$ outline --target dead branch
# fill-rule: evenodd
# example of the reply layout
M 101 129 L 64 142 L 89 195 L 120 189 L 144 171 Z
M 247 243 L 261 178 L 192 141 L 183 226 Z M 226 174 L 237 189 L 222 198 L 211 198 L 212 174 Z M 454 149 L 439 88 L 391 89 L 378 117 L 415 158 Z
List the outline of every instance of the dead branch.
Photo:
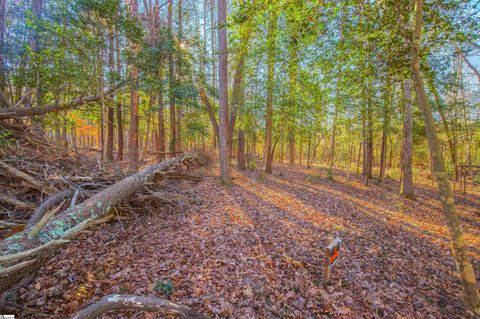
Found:
M 0 291 L 2 292 L 4 291 L 32 272 L 38 266 L 38 262 L 37 258 L 32 260 L 28 260 L 0 270 Z
M 20 252 L 15 254 L 0 256 L 0 264 L 3 264 L 11 262 L 16 261 L 22 260 L 28 258 L 36 257 L 42 254 L 47 250 L 59 245 L 65 244 L 66 243 L 70 241 L 68 240 L 61 239 L 59 240 L 52 241 L 44 245 L 28 250 Z
M 155 312 L 166 315 L 177 315 L 183 318 L 196 318 L 201 319 L 211 318 L 208 316 L 197 312 L 188 307 L 158 298 L 132 295 L 108 295 L 99 301 L 91 305 L 77 313 L 71 319 L 90 319 L 97 318 L 101 315 L 109 311 L 127 309 L 136 309 L 148 312 Z
M 51 210 L 44 215 L 33 227 L 28 235 L 28 238 L 31 239 L 37 236 L 39 232 L 40 232 L 50 219 L 52 217 L 61 209 L 65 202 L 65 200 L 63 200 L 63 202 L 58 205 L 55 209 Z
M 40 205 L 35 211 L 30 218 L 27 225 L 27 228 L 30 228 L 37 224 L 43 216 L 46 213 L 56 205 L 66 198 L 72 194 L 72 190 L 68 189 L 57 193 L 51 196 Z
M 13 206 L 17 208 L 21 208 L 30 209 L 34 207 L 34 205 L 30 203 L 27 203 L 12 197 L 2 194 L 0 194 L 0 202 L 2 202 Z
M 15 177 L 16 177 L 25 181 L 30 185 L 39 190 L 49 195 L 51 195 L 52 191 L 49 187 L 46 186 L 42 183 L 34 179 L 34 178 L 27 174 L 14 167 L 9 165 L 2 161 L 0 161 L 0 167 L 1 167 L 6 171 Z
M 81 106 L 85 104 L 99 100 L 116 92 L 123 84 L 112 88 L 111 88 L 99 94 L 95 95 L 77 98 L 72 100 L 68 102 L 60 103 L 54 103 L 42 106 L 30 107 L 20 107 L 4 108 L 0 109 L 0 119 L 5 119 L 23 117 L 29 117 L 46 114 L 46 113 L 75 108 Z

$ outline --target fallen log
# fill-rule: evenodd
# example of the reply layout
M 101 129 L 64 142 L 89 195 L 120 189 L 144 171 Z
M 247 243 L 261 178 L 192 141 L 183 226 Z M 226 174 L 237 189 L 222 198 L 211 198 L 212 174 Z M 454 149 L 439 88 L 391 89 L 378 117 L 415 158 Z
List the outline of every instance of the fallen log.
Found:
M 186 319 L 205 319 L 210 318 L 209 316 L 195 311 L 188 307 L 158 298 L 132 295 L 108 295 L 99 301 L 91 305 L 77 313 L 71 319 L 91 319 L 98 318 L 103 314 L 109 311 L 127 309 L 137 309 L 142 311 L 159 313 L 165 315 L 176 315 Z
M 24 117 L 30 117 L 39 115 L 43 115 L 47 113 L 62 110 L 75 108 L 91 102 L 94 102 L 112 94 L 118 90 L 124 84 L 120 84 L 120 85 L 109 89 L 102 93 L 96 95 L 77 98 L 72 100 L 68 102 L 60 103 L 54 103 L 42 106 L 30 107 L 22 107 L 0 108 L 0 119 L 4 119 Z
M 59 192 L 51 196 L 40 205 L 35 211 L 30 218 L 28 222 L 27 227 L 28 228 L 32 227 L 39 222 L 42 217 L 51 209 L 55 207 L 55 206 L 73 193 L 71 189 L 67 189 Z
M 31 259 L 33 260 L 28 260 L 14 265 L 6 268 L 0 269 L 0 292 L 4 293 L 3 292 L 19 281 L 23 278 L 31 273 L 36 270 L 39 265 L 38 259 Z
M 79 233 L 89 227 L 112 220 L 109 214 L 112 208 L 144 185 L 153 180 L 157 174 L 161 174 L 174 168 L 182 163 L 187 162 L 195 158 L 189 155 L 168 160 L 152 165 L 137 173 L 127 177 L 108 187 L 97 193 L 90 198 L 72 208 L 67 209 L 47 222 L 42 228 L 35 238 L 28 238 L 28 235 L 31 231 L 31 227 L 4 240 L 0 244 L 0 260 L 7 261 L 30 258 L 36 258 L 37 262 L 34 265 L 40 265 L 38 261 L 47 258 L 63 243 L 61 240 L 66 240 L 75 238 Z M 58 244 L 51 246 L 47 245 L 55 240 Z M 7 285 L 1 287 L 0 292 L 4 290 Z M 15 283 L 13 280 L 9 283 Z

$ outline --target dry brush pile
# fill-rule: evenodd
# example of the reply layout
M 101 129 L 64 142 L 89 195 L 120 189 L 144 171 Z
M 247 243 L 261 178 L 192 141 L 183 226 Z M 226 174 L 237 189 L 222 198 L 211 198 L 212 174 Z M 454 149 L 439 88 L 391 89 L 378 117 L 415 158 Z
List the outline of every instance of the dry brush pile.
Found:
M 0 301 L 11 300 L 18 287 L 25 284 L 25 280 L 66 243 L 88 228 L 114 220 L 128 219 L 138 213 L 168 213 L 187 210 L 190 202 L 201 200 L 188 193 L 183 193 L 175 187 L 173 180 L 185 179 L 199 181 L 201 177 L 187 172 L 192 168 L 203 164 L 198 155 L 186 154 L 148 166 L 138 173 L 126 174 L 119 165 L 103 163 L 98 156 L 90 156 L 74 147 L 60 146 L 54 142 L 36 124 L 26 125 L 20 121 L 0 121 L 0 197 L 0 233 L 3 239 L 0 243 L 0 293 L 4 293 Z M 156 300 L 145 300 L 147 310 L 177 314 L 183 317 L 191 317 L 192 312 L 185 307 Z M 117 297 L 104 300 L 116 301 L 91 308 L 96 314 L 100 311 L 130 307 L 129 298 Z M 88 311 L 78 318 L 90 318 Z M 148 308 L 148 304 L 157 305 Z M 165 303 L 165 307 L 157 306 Z

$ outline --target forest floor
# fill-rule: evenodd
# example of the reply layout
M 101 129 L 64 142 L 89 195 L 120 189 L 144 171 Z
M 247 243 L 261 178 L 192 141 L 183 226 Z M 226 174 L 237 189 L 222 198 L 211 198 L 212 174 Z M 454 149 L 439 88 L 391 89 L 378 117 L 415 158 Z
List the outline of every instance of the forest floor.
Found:
M 275 168 L 275 175 L 265 176 L 257 172 L 234 173 L 234 187 L 222 187 L 211 171 L 201 183 L 181 182 L 179 187 L 192 190 L 201 201 L 182 214 L 174 215 L 139 215 L 127 222 L 110 224 L 82 235 L 41 269 L 33 282 L 19 291 L 21 305 L 34 313 L 31 318 L 63 318 L 109 293 L 130 293 L 156 295 L 210 314 L 216 318 L 475 318 L 462 307 L 459 294 L 461 290 L 449 248 L 448 236 L 435 190 L 428 187 L 416 187 L 418 200 L 412 202 L 398 196 L 398 182 L 387 180 L 384 185 L 363 185 L 361 177 L 353 173 L 348 181 L 344 172 L 335 171 L 335 181 L 328 180 L 322 168 L 309 169 L 296 166 Z M 480 196 L 458 195 L 456 199 L 462 219 L 470 254 L 476 273 L 480 274 Z M 340 259 L 333 269 L 331 284 L 325 290 L 321 284 L 324 248 L 335 236 L 343 240 Z M 155 314 L 121 312 L 110 314 L 104 318 L 156 318 Z

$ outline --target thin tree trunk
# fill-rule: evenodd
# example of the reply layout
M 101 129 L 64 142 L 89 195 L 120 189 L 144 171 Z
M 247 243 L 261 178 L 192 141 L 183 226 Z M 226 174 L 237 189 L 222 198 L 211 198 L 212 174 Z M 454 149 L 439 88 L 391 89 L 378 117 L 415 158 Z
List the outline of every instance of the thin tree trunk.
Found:
M 118 146 L 117 153 L 117 161 L 123 161 L 124 145 L 124 140 L 123 119 L 122 110 L 123 108 L 121 96 L 118 93 L 116 96 L 117 131 L 117 142 Z M 116 68 L 118 73 L 121 74 L 122 69 L 121 67 L 120 44 L 120 39 L 117 39 L 116 46 Z
M 136 65 L 132 64 L 130 67 L 130 113 L 130 127 L 128 139 L 129 139 L 128 151 L 129 159 L 129 164 L 130 168 L 134 171 L 138 171 L 138 156 L 139 158 L 138 151 L 139 139 L 138 135 L 139 115 L 138 113 L 139 109 L 138 77 L 138 69 Z M 131 0 L 131 15 L 136 18 L 138 15 L 138 0 Z M 136 44 L 133 49 L 134 51 L 138 50 Z
M 107 118 L 107 135 L 106 158 L 107 161 L 113 161 L 113 155 L 114 133 L 114 129 L 113 125 L 114 119 L 114 109 L 111 101 L 108 103 Z M 114 61 L 114 34 L 112 30 L 110 30 L 109 37 L 109 79 L 110 87 L 114 86 L 114 74 L 115 70 Z
M 274 79 L 275 71 L 275 55 L 277 39 L 277 23 L 278 17 L 276 9 L 271 9 L 268 23 L 267 48 L 268 52 L 267 63 L 267 102 L 265 116 L 265 154 L 266 152 L 265 161 L 265 173 L 272 174 L 272 163 L 273 159 L 272 148 L 272 133 L 273 111 L 273 91 L 275 87 Z
M 430 105 L 425 92 L 424 83 L 421 76 L 420 65 L 420 48 L 423 19 L 423 0 L 415 0 L 415 21 L 412 48 L 412 70 L 416 93 L 417 103 L 421 109 L 425 125 L 426 133 L 432 159 L 434 173 L 437 183 L 441 201 L 451 239 L 452 249 L 463 290 L 463 301 L 466 306 L 480 316 L 480 296 L 473 268 L 467 253 L 467 247 L 464 241 L 464 236 L 461 228 L 459 215 L 456 211 L 453 194 L 446 170 L 445 164 Z
M 169 50 L 168 54 L 169 74 L 169 96 L 170 118 L 170 136 L 169 149 L 172 153 L 176 151 L 176 139 L 177 135 L 176 130 L 176 120 L 175 97 L 174 91 L 175 83 L 175 70 L 173 54 L 173 50 Z M 172 46 L 174 42 L 172 26 L 173 5 L 173 0 L 168 0 L 168 15 L 167 19 L 168 27 L 168 38 Z
M 333 179 L 333 170 L 335 154 L 335 146 L 336 130 L 337 126 L 338 108 L 339 99 L 336 95 L 336 99 L 334 109 L 334 115 L 332 127 L 332 131 L 330 145 L 329 163 L 328 176 L 329 179 Z M 338 95 L 338 89 L 337 91 L 337 95 Z
M 157 161 L 159 162 L 165 159 L 165 153 L 164 155 L 165 149 L 165 127 L 164 110 L 163 97 L 163 93 L 161 90 L 158 95 L 159 104 L 158 115 L 158 147 L 157 151 L 161 153 L 157 153 Z
M 240 170 L 244 170 L 246 169 L 245 156 L 245 135 L 242 129 L 239 129 L 238 134 L 238 142 L 237 153 L 238 161 L 237 159 L 238 169 Z
M 401 170 L 402 172 L 402 177 L 400 190 L 400 194 L 405 197 L 411 199 L 415 199 L 413 184 L 412 159 L 412 152 L 413 138 L 412 134 L 413 130 L 413 112 L 412 89 L 412 84 L 410 78 L 404 82 L 402 87 L 404 92 L 403 100 L 404 110 L 403 135 L 402 162 Z
M 6 46 L 5 45 L 5 36 L 6 14 L 6 9 L 7 0 L 0 0 L 0 90 L 5 93 L 6 84 L 5 61 Z
M 101 159 L 105 159 L 105 155 L 106 150 L 105 145 L 105 99 L 103 96 L 100 100 L 100 137 Z M 99 79 L 99 91 L 104 93 L 104 78 L 103 53 L 101 48 L 99 46 L 98 51 L 98 65 L 99 75 L 98 73 Z
M 383 126 L 382 135 L 382 141 L 381 150 L 380 163 L 379 182 L 382 183 L 384 182 L 385 174 L 386 161 L 387 151 L 387 146 L 388 134 L 390 123 L 390 105 L 391 101 L 390 94 L 391 94 L 390 75 L 387 75 L 386 86 L 384 112 Z
M 226 0 L 218 0 L 218 22 L 219 26 L 218 33 L 218 50 L 219 86 L 219 148 L 221 180 L 225 185 L 232 185 L 231 170 L 231 157 L 229 139 L 230 130 L 229 125 L 228 96 L 228 67 L 227 44 L 226 13 Z
M 183 21 L 182 6 L 183 0 L 178 0 L 178 41 L 179 45 L 178 52 L 176 63 L 176 68 L 177 86 L 181 85 L 183 71 L 182 68 L 182 58 L 181 53 L 183 37 Z M 181 107 L 176 107 L 176 125 L 175 150 L 182 150 L 181 124 L 182 120 L 182 111 Z

